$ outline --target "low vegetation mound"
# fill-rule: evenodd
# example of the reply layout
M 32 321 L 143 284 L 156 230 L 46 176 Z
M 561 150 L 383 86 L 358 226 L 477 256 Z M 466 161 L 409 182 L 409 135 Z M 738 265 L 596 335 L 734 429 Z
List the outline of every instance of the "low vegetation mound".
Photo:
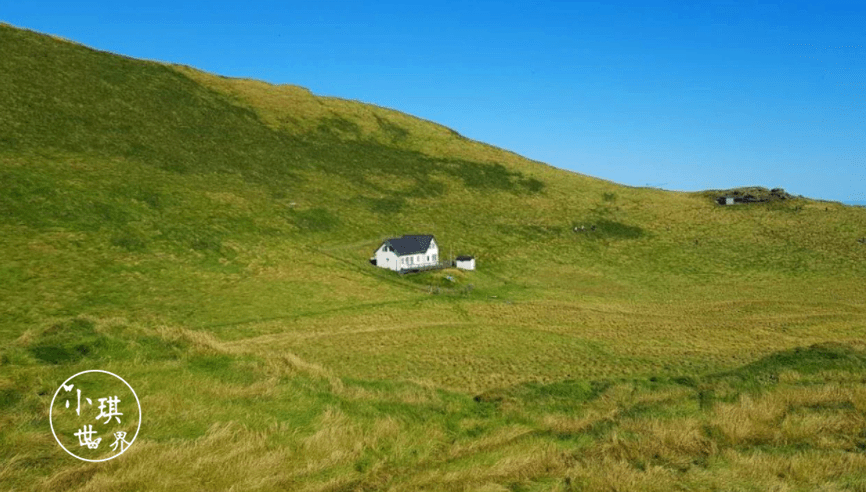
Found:
M 712 190 L 708 192 L 719 204 L 724 204 L 726 198 L 733 198 L 735 203 L 750 203 L 779 201 L 796 199 L 797 197 L 788 193 L 783 188 L 777 188 L 769 189 L 762 187 L 741 187 L 727 190 Z

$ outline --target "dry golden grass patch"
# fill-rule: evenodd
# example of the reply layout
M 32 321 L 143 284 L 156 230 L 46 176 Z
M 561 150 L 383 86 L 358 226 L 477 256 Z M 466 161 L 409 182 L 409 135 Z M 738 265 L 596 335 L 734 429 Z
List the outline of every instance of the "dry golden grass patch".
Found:
M 204 391 L 200 384 L 178 382 L 175 387 L 179 392 L 167 394 L 153 394 L 140 397 L 142 408 L 147 410 L 142 412 L 144 416 L 153 429 L 158 429 L 178 420 L 189 422 L 209 422 L 212 418 L 213 412 L 199 405 L 189 405 L 189 396 Z M 217 392 L 215 396 L 222 396 Z
M 438 464 L 434 469 L 421 469 L 397 480 L 395 484 L 386 490 L 396 491 L 432 490 L 455 491 L 464 491 L 484 489 L 496 490 L 497 484 L 501 487 L 503 483 L 515 483 L 528 482 L 532 479 L 559 473 L 563 470 L 562 451 L 553 444 L 537 440 L 532 440 L 508 445 L 496 450 Z
M 626 383 L 619 383 L 612 385 L 601 393 L 598 397 L 582 405 L 582 411 L 580 415 L 553 413 L 545 413 L 540 420 L 540 428 L 562 435 L 573 435 L 588 431 L 599 424 L 612 424 L 618 421 L 624 409 L 636 403 L 636 398 L 644 398 L 640 403 L 648 403 L 653 395 L 645 393 L 639 397 L 633 385 Z M 519 406 L 512 409 L 518 411 Z
M 284 376 L 303 375 L 327 380 L 330 386 L 331 391 L 340 392 L 344 389 L 343 381 L 337 376 L 330 371 L 317 364 L 308 362 L 293 354 L 288 352 L 283 352 L 279 355 L 265 358 L 265 364 L 264 368 L 270 375 L 279 377 Z
M 541 427 L 545 430 L 552 432 L 559 435 L 575 435 L 589 430 L 600 423 L 605 422 L 611 423 L 614 422 L 619 413 L 619 409 L 612 409 L 605 411 L 591 409 L 586 411 L 583 415 L 576 417 L 571 415 L 553 414 L 548 414 L 544 416 L 541 422 Z
M 663 431 L 655 436 L 667 445 L 655 445 L 647 441 L 625 441 L 614 437 L 604 450 L 609 452 L 596 455 L 577 455 L 565 473 L 563 486 L 552 490 L 621 491 L 716 490 L 745 491 L 767 490 L 780 491 L 811 490 L 866 490 L 866 457 L 861 453 L 806 451 L 789 454 L 768 453 L 761 451 L 716 450 L 711 444 L 704 445 L 694 424 L 683 431 Z M 705 456 L 707 465 L 695 466 L 689 451 Z M 672 449 L 679 449 L 683 454 L 670 454 Z
M 152 490 L 272 490 L 279 489 L 302 490 L 336 490 L 365 479 L 375 480 L 383 464 L 378 462 L 370 469 L 360 473 L 352 469 L 352 464 L 367 450 L 395 446 L 397 450 L 411 446 L 400 424 L 389 417 L 378 419 L 368 427 L 363 427 L 337 410 L 329 409 L 321 416 L 319 431 L 305 437 L 297 436 L 295 446 L 273 446 L 268 443 L 271 435 L 280 434 L 284 440 L 298 431 L 276 423 L 265 431 L 253 432 L 235 423 L 214 424 L 203 437 L 190 442 L 156 443 L 144 440 L 125 453 L 122 466 L 113 461 L 101 466 L 80 466 L 69 468 L 43 481 L 41 485 L 51 490 L 70 489 L 89 491 L 115 490 L 119 486 Z M 337 478 L 327 471 L 335 468 L 344 470 Z M 399 452 L 391 458 L 400 459 Z
M 230 344 L 221 341 L 210 332 L 198 330 L 192 330 L 178 326 L 160 326 L 155 329 L 156 334 L 165 340 L 172 341 L 184 342 L 188 343 L 191 349 L 195 351 L 206 353 L 238 354 Z
M 826 386 L 781 389 L 755 398 L 744 394 L 736 403 L 717 403 L 709 423 L 720 431 L 732 445 L 752 444 L 767 444 L 784 445 L 802 443 L 825 449 L 852 448 L 859 435 L 866 427 L 866 420 L 861 409 L 866 407 L 866 387 L 841 387 L 830 384 Z
M 455 459 L 482 452 L 501 448 L 529 435 L 532 433 L 533 429 L 529 427 L 520 425 L 505 427 L 498 429 L 492 433 L 465 443 L 460 443 L 452 445 L 448 450 L 447 455 L 449 459 Z
M 781 424 L 779 430 L 781 443 L 807 443 L 818 449 L 856 449 L 857 441 L 862 441 L 862 437 L 857 436 L 866 428 L 866 418 L 847 412 L 825 410 L 819 413 L 815 412 L 801 412 L 788 415 Z
M 714 414 L 710 422 L 714 427 L 718 428 L 732 445 L 769 443 L 775 441 L 778 433 L 778 426 L 788 408 L 782 400 L 762 397 L 754 398 L 747 395 L 742 395 L 737 403 L 717 403 Z
M 832 491 L 833 484 L 829 483 L 848 476 L 859 480 L 859 487 L 853 490 L 863 489 L 866 484 L 866 456 L 861 453 L 827 453 L 815 451 L 806 451 L 790 455 L 775 454 L 760 452 L 738 452 L 726 449 L 721 455 L 728 464 L 728 469 L 721 471 L 716 478 L 717 483 L 729 477 L 741 483 L 756 486 L 774 487 L 780 490 L 794 490 L 800 487 L 829 487 Z M 835 490 L 852 490 L 847 487 L 840 487 Z
M 287 449 L 268 450 L 265 434 L 251 432 L 236 424 L 213 424 L 206 435 L 192 442 L 158 443 L 144 441 L 133 446 L 125 453 L 123 463 L 117 463 L 117 459 L 109 462 L 80 490 L 95 491 L 112 490 L 119 486 L 157 490 L 197 489 L 202 490 L 272 490 L 287 474 L 286 466 L 291 455 Z
M 672 419 L 644 418 L 621 421 L 620 429 L 624 436 L 618 436 L 620 431 L 616 431 L 604 442 L 595 447 L 590 453 L 599 457 L 613 457 L 619 460 L 644 460 L 681 470 L 686 470 L 697 462 L 718 453 L 717 444 L 705 434 L 703 420 L 689 416 L 688 418 Z
M 676 490 L 677 484 L 681 483 L 682 477 L 669 469 L 655 465 L 648 465 L 643 469 L 639 469 L 627 462 L 610 457 L 606 457 L 600 460 L 580 460 L 570 466 L 564 475 L 564 485 L 558 490 L 567 491 L 578 490 L 592 492 L 631 492 L 635 491 L 656 492 L 668 492 L 672 490 Z
M 395 437 L 399 432 L 399 424 L 388 418 L 378 421 L 374 424 L 380 432 L 384 431 L 387 436 L 367 432 L 359 425 L 338 409 L 329 407 L 319 419 L 318 431 L 302 440 L 301 445 L 305 455 L 319 469 L 324 469 L 341 462 L 357 459 L 364 448 L 377 445 L 380 437 Z

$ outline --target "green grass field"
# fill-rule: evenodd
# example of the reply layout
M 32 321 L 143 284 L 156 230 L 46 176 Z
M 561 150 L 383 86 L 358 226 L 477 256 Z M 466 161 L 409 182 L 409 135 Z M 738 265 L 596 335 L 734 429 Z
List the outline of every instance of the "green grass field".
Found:
M 617 490 L 866 491 L 866 243 L 866 209 L 804 198 L 728 207 L 716 205 L 713 193 L 681 193 L 625 186 L 557 169 L 466 138 L 444 127 L 385 108 L 313 95 L 305 89 L 215 76 L 189 68 L 134 60 L 0 24 L 0 369 L 0 490 L 15 490 L 604 491 Z M 54 392 L 67 377 L 90 368 L 118 373 L 134 387 L 142 405 L 142 431 L 130 450 L 110 462 L 77 461 L 59 448 L 50 431 L 49 408 Z M 434 233 L 444 252 L 476 255 L 478 270 L 399 276 L 367 262 L 383 237 L 407 233 Z

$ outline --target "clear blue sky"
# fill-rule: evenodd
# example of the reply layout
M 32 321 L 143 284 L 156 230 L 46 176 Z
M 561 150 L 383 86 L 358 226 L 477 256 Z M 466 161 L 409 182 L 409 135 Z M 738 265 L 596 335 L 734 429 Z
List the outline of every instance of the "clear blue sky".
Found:
M 185 64 L 224 75 L 301 85 L 317 94 L 337 96 L 393 108 L 446 125 L 468 137 L 487 142 L 552 165 L 625 184 L 687 190 L 754 185 L 782 187 L 795 194 L 849 202 L 866 202 L 866 2 L 774 1 L 638 2 L 444 2 L 377 1 L 225 2 L 151 1 L 125 5 L 121 2 L 84 0 L 53 2 L 0 0 L 0 21 L 57 35 L 100 49 L 137 57 Z

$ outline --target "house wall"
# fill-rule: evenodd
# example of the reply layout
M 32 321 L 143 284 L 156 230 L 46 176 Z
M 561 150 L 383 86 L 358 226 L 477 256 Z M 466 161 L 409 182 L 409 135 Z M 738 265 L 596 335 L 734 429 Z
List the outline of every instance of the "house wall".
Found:
M 460 269 L 469 270 L 475 270 L 475 260 L 474 258 L 470 260 L 460 260 L 456 261 L 456 267 Z
M 427 252 L 425 254 L 425 259 L 429 254 L 430 258 L 429 263 L 433 265 L 437 264 L 441 259 L 439 256 L 438 244 L 437 246 L 435 239 L 430 241 L 431 242 Z
M 397 255 L 393 252 L 384 252 L 381 246 L 376 252 L 376 256 L 377 266 L 390 269 L 396 271 L 399 269 L 398 263 L 398 259 Z
M 438 249 L 431 247 L 425 253 L 421 253 L 408 255 L 398 258 L 399 264 L 399 269 L 412 269 L 436 265 L 440 259 L 438 256 Z

